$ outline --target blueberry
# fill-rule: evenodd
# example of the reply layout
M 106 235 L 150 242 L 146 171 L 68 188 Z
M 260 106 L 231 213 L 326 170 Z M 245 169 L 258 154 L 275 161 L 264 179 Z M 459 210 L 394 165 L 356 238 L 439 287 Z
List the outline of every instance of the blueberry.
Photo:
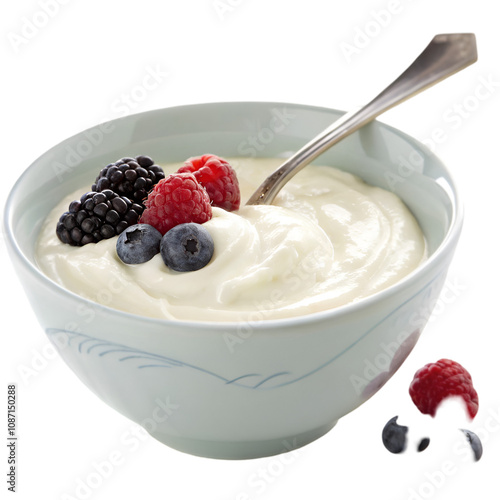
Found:
M 161 255 L 165 263 L 170 269 L 181 272 L 194 271 L 202 268 L 208 264 L 213 256 L 214 248 L 214 243 L 210 234 L 202 225 L 194 223 L 184 223 L 176 226 L 169 230 L 162 238 L 160 248 Z
M 473 451 L 475 460 L 478 461 L 482 457 L 483 451 L 482 443 L 477 435 L 471 431 L 464 429 L 460 429 L 465 435 Z
M 424 451 L 428 447 L 430 443 L 430 439 L 427 437 L 423 437 L 425 438 L 422 438 L 417 448 L 417 451 L 420 452 Z
M 116 250 L 119 257 L 125 264 L 138 264 L 146 262 L 152 259 L 160 250 L 160 244 L 162 237 L 161 233 L 151 225 L 145 224 L 136 224 L 126 228 L 117 239 Z
M 382 437 L 383 443 L 387 450 L 395 454 L 403 452 L 406 448 L 407 442 L 407 437 L 408 427 L 397 424 L 397 420 L 398 416 L 395 416 L 387 422 L 384 428 L 382 433 Z

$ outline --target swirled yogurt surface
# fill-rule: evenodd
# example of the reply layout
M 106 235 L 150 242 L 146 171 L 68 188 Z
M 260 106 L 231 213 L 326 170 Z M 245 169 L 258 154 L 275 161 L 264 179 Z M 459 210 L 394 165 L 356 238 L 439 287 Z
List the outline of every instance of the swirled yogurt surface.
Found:
M 392 285 L 417 268 L 426 257 L 425 241 L 417 222 L 402 201 L 392 193 L 366 184 L 359 178 L 331 167 L 310 165 L 285 185 L 272 206 L 244 206 L 245 202 L 265 177 L 281 164 L 281 159 L 236 159 L 228 159 L 238 174 L 242 197 L 242 206 L 239 211 L 230 213 L 218 208 L 213 208 L 213 218 L 204 224 L 214 239 L 215 253 L 210 263 L 199 271 L 180 273 L 168 269 L 159 254 L 146 264 L 126 265 L 115 254 L 116 237 L 80 247 L 74 247 L 61 243 L 55 234 L 56 222 L 71 202 L 90 189 L 85 187 L 63 199 L 53 210 L 43 225 L 37 247 L 37 261 L 42 271 L 50 278 L 69 290 L 91 300 L 116 309 L 157 318 L 208 321 L 253 321 L 298 316 L 337 307 L 363 298 Z M 165 174 L 176 171 L 180 164 L 164 165 Z

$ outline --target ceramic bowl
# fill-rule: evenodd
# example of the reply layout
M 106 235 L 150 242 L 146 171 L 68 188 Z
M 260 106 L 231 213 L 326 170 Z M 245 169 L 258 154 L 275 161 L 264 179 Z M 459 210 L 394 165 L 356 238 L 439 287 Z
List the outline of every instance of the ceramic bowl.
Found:
M 211 151 L 222 156 L 287 157 L 341 115 L 340 111 L 285 103 L 237 102 L 181 106 L 132 115 L 94 127 L 64 141 L 40 157 L 27 169 L 12 189 L 5 211 L 5 228 L 10 256 L 40 323 L 68 366 L 103 401 L 144 428 L 157 440 L 175 449 L 201 456 L 231 459 L 253 458 L 277 454 L 303 446 L 328 432 L 339 419 L 366 401 L 393 375 L 414 346 L 440 293 L 461 230 L 462 214 L 453 181 L 441 161 L 417 140 L 375 121 L 320 156 L 315 163 L 333 165 L 360 176 L 370 183 L 393 191 L 403 199 L 421 225 L 428 244 L 429 259 L 414 272 L 390 288 L 352 304 L 307 316 L 278 320 L 232 323 L 194 322 L 151 319 L 108 308 L 71 293 L 45 277 L 37 267 L 34 250 L 41 223 L 59 199 L 78 188 L 101 167 L 118 158 L 134 154 L 150 154 L 157 163 L 179 161 Z M 110 285 L 109 293 L 124 293 Z

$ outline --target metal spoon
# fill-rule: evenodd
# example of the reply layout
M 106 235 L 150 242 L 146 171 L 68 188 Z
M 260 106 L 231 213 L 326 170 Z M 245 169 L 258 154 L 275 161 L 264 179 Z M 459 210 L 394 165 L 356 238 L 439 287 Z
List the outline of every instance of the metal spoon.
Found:
M 357 130 L 387 110 L 477 61 L 477 55 L 475 35 L 471 33 L 460 33 L 456 34 L 442 34 L 436 35 L 425 49 L 411 65 L 391 84 L 370 102 L 358 110 L 344 115 L 304 146 L 265 180 L 247 202 L 247 205 L 266 204 L 271 204 L 277 194 L 286 183 L 298 172 L 326 150 L 344 138 Z

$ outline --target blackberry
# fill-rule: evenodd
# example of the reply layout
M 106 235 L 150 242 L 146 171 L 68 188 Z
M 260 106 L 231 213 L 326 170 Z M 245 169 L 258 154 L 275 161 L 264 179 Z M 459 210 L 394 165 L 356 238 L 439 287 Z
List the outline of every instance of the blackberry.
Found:
M 92 191 L 99 192 L 109 189 L 121 196 L 125 196 L 135 202 L 142 205 L 148 194 L 157 182 L 165 177 L 163 170 L 160 166 L 154 164 L 154 162 L 149 156 L 140 155 L 135 158 L 125 157 L 104 167 L 100 172 L 91 188 Z
M 119 234 L 130 226 L 136 224 L 144 209 L 142 205 L 133 202 L 128 198 L 120 196 L 111 190 L 106 189 L 101 192 L 90 191 L 86 193 L 78 200 L 71 202 L 67 211 L 62 214 L 57 224 L 56 233 L 59 239 L 64 243 L 74 246 L 83 246 L 89 243 L 96 243 L 103 239 L 107 239 Z

